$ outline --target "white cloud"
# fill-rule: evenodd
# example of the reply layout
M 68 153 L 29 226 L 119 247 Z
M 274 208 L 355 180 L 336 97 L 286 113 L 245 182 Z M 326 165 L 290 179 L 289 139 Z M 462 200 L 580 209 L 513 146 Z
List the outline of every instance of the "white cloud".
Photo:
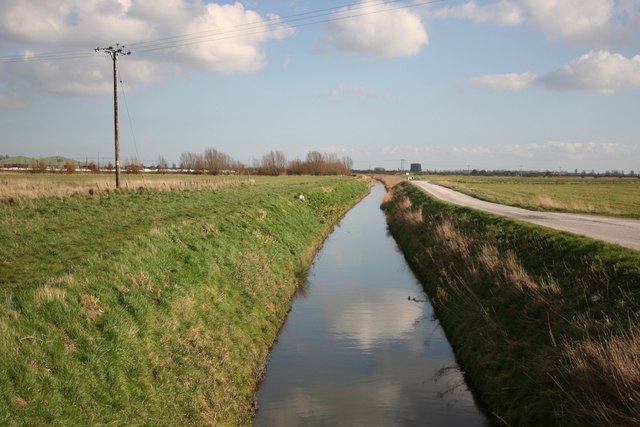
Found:
M 451 18 L 464 19 L 483 24 L 512 25 L 527 25 L 537 29 L 552 39 L 561 39 L 575 44 L 601 47 L 621 44 L 638 37 L 639 29 L 640 3 L 636 0 L 503 0 L 478 6 L 476 0 L 472 0 L 460 6 L 435 9 L 431 15 L 437 18 Z
M 190 21 L 184 29 L 185 34 L 215 34 L 224 32 L 232 27 L 240 30 L 244 35 L 240 37 L 229 37 L 229 35 L 236 35 L 238 31 L 221 35 L 220 40 L 206 43 L 194 43 L 178 49 L 178 54 L 191 66 L 215 72 L 221 72 L 227 74 L 238 72 L 244 72 L 253 73 L 263 68 L 266 64 L 266 58 L 261 48 L 266 43 L 273 40 L 280 40 L 292 34 L 293 29 L 283 26 L 271 26 L 258 13 L 245 9 L 241 3 L 222 5 L 211 3 L 206 5 L 204 12 Z M 276 19 L 276 16 L 268 16 L 267 19 Z M 242 29 L 243 25 L 247 26 L 248 30 Z M 274 30 L 268 33 L 270 27 Z
M 507 73 L 509 74 L 491 75 L 471 78 L 465 81 L 467 83 L 479 86 L 487 87 L 493 90 L 502 91 L 508 91 L 519 90 L 531 84 L 537 77 L 531 73 Z
M 166 0 L 161 2 L 149 0 L 60 0 L 53 2 L 44 2 L 37 0 L 3 0 L 0 4 L 0 37 L 13 51 L 25 56 L 33 53 L 85 49 L 91 54 L 94 47 L 111 45 L 118 40 L 133 47 L 133 54 L 120 62 L 129 86 L 155 82 L 169 75 L 185 75 L 191 68 L 222 73 L 254 73 L 265 67 L 267 62 L 263 47 L 269 42 L 282 39 L 292 34 L 294 29 L 278 23 L 278 17 L 274 15 L 262 16 L 237 2 L 233 4 L 220 4 L 186 0 Z M 7 88 L 0 95 L 0 105 L 16 105 L 16 98 L 28 99 L 41 92 L 86 95 L 109 92 L 110 88 L 110 68 L 97 53 L 94 57 L 54 61 L 48 60 L 1 65 L 0 86 Z M 181 47 L 144 53 L 142 42 L 175 36 L 183 36 L 170 39 Z
M 532 85 L 554 91 L 583 90 L 588 91 L 597 91 L 603 94 L 612 94 L 620 90 L 640 88 L 640 54 L 629 58 L 620 54 L 603 51 L 592 51 L 576 59 L 571 61 L 559 69 L 540 76 L 529 73 L 514 73 L 482 76 L 469 79 L 464 83 L 487 87 L 493 90 L 519 90 Z
M 607 95 L 622 89 L 631 88 L 640 88 L 640 55 L 628 58 L 623 55 L 604 51 L 592 51 L 570 62 L 558 70 L 539 77 L 534 82 L 541 87 L 553 90 L 595 90 Z
M 590 158 L 598 159 L 604 156 L 626 156 L 636 154 L 640 152 L 640 147 L 620 144 L 608 143 L 552 141 L 541 143 L 507 145 L 496 148 L 496 151 L 501 154 L 511 155 L 516 157 L 532 159 L 538 157 L 551 157 L 576 161 L 580 161 Z
M 520 167 L 540 170 L 564 167 L 572 170 L 573 168 L 602 170 L 607 169 L 630 169 L 634 168 L 632 159 L 637 159 L 640 154 L 640 145 L 629 145 L 606 142 L 578 141 L 570 141 L 557 139 L 525 144 L 511 144 L 473 147 L 473 146 L 451 148 L 449 154 L 451 158 L 455 158 L 457 166 L 448 166 L 451 168 L 460 167 L 460 164 L 470 163 L 472 168 L 483 169 L 501 168 L 514 169 Z M 446 162 L 446 158 L 442 162 Z
M 472 0 L 461 6 L 440 8 L 434 11 L 432 15 L 438 18 L 448 18 L 465 19 L 484 24 L 513 25 L 518 25 L 523 23 L 525 18 L 522 8 L 518 5 L 512 2 L 503 0 L 497 3 L 484 6 L 478 6 L 476 2 Z
M 521 5 L 525 10 L 531 23 L 552 38 L 563 39 L 573 42 L 583 42 L 590 43 L 609 38 L 612 30 L 615 2 L 611 0 L 522 0 Z
M 485 147 L 454 147 L 451 151 L 454 156 L 462 156 L 483 157 L 492 155 L 492 149 Z
M 431 155 L 433 152 L 433 148 L 426 146 L 420 146 L 409 144 L 410 145 L 397 146 L 387 145 L 382 148 L 382 153 L 396 156 L 400 157 L 402 156 L 407 157 L 425 155 Z
M 350 86 L 344 83 L 342 83 L 331 91 L 331 94 L 334 98 L 343 99 L 354 97 L 355 98 L 363 98 L 376 99 L 388 102 L 395 102 L 396 100 L 394 96 L 386 94 L 379 93 L 365 87 L 361 86 Z
M 389 57 L 415 56 L 421 52 L 422 47 L 428 44 L 428 37 L 427 32 L 419 16 L 410 10 L 404 9 L 396 9 L 373 0 L 364 0 L 350 8 L 342 8 L 330 17 L 334 20 L 327 23 L 328 41 L 340 50 L 374 56 Z

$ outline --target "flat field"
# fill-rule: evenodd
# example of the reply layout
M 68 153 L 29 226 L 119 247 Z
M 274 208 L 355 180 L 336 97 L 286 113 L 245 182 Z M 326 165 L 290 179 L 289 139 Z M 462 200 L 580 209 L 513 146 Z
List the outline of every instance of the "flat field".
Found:
M 0 172 L 0 201 L 19 200 L 52 197 L 63 197 L 75 195 L 95 195 L 115 190 L 115 174 L 32 174 Z M 251 178 L 244 176 L 226 176 L 192 175 L 166 173 L 168 174 L 121 174 L 121 188 L 125 190 L 133 190 L 142 188 L 155 190 L 214 189 L 226 186 L 231 182 L 242 182 L 251 181 Z
M 51 195 L 64 188 L 83 188 L 74 195 L 45 197 L 23 194 L 4 197 L 0 203 L 0 425 L 250 425 L 255 388 L 261 377 L 270 348 L 289 309 L 290 302 L 317 249 L 331 229 L 332 225 L 367 192 L 367 180 L 350 177 L 215 178 L 163 176 L 173 182 L 153 188 L 137 182 L 121 192 L 84 185 L 95 176 L 0 176 L 5 189 L 37 181 L 40 193 Z
M 423 179 L 487 201 L 535 210 L 582 213 L 635 218 L 640 218 L 640 179 L 636 178 L 523 177 L 488 177 L 466 176 L 425 176 Z

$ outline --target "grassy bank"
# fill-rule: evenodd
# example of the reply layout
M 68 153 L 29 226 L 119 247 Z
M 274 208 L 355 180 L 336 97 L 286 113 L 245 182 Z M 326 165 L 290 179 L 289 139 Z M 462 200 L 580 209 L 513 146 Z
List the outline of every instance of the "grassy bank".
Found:
M 267 354 L 288 311 L 292 297 L 315 252 L 335 222 L 367 191 L 367 183 L 359 178 L 261 178 L 216 189 L 104 191 L 96 195 L 16 200 L 0 204 L 0 425 L 208 425 L 250 425 L 255 388 L 265 366 Z
M 431 182 L 445 186 L 483 200 L 535 210 L 582 213 L 635 218 L 640 218 L 640 178 L 587 178 L 565 177 L 497 177 L 467 176 L 430 176 L 426 178 Z
M 385 202 L 390 229 L 426 289 L 472 387 L 498 424 L 531 426 L 550 425 L 639 425 L 640 419 L 640 253 L 599 242 L 514 221 L 437 201 L 416 187 L 404 182 L 393 187 Z

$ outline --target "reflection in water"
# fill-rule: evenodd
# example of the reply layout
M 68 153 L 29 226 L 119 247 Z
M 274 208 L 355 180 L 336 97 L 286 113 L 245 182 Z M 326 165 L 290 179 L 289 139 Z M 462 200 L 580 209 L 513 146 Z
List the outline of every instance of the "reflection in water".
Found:
M 330 237 L 316 259 L 309 276 L 305 295 L 298 296 L 286 324 L 272 353 L 266 376 L 258 393 L 258 411 L 254 423 L 259 426 L 284 426 L 315 425 L 350 426 L 437 425 L 476 426 L 485 424 L 485 419 L 477 409 L 454 360 L 451 349 L 433 315 L 431 304 L 411 301 L 407 298 L 427 299 L 386 230 L 385 215 L 378 209 L 385 192 L 381 186 L 376 186 L 368 197 L 351 211 Z
M 364 351 L 372 350 L 376 345 L 389 340 L 401 340 L 413 329 L 415 322 L 423 316 L 423 308 L 420 304 L 413 302 L 408 303 L 406 290 L 394 289 L 373 289 L 368 291 L 366 295 L 359 293 L 347 293 L 340 298 L 327 306 L 325 315 L 328 320 L 328 329 L 335 334 L 338 339 L 353 340 L 356 347 Z

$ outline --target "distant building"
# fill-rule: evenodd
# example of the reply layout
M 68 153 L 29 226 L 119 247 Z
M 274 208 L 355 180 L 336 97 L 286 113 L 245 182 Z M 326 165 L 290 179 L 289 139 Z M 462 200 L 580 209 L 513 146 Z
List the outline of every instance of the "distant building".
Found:
M 385 172 L 385 168 L 381 167 L 376 167 L 375 169 L 374 167 L 374 172 Z
M 413 173 L 418 173 L 422 172 L 421 164 L 419 163 L 411 163 L 410 166 L 410 172 Z

